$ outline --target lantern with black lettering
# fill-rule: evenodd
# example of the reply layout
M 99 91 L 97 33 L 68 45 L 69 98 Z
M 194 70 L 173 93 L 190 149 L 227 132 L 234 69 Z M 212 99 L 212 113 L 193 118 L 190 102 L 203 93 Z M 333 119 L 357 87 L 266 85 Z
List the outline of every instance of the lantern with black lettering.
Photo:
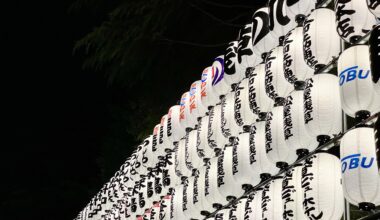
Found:
M 251 71 L 249 75 L 249 93 L 250 107 L 252 111 L 258 115 L 262 113 L 268 112 L 273 106 L 274 101 L 267 95 L 266 90 L 266 80 L 265 64 L 259 64 L 253 69 L 251 69 Z
M 223 205 L 227 203 L 225 196 L 221 195 L 219 189 L 218 191 L 219 186 L 223 183 L 218 174 L 218 173 L 222 174 L 223 170 L 222 167 L 218 167 L 218 160 L 220 156 L 219 157 L 215 157 L 211 159 L 210 158 L 209 164 L 206 168 L 205 173 L 205 198 L 209 203 L 213 204 L 214 209 L 215 208 L 219 208 Z
M 286 98 L 284 108 L 284 132 L 285 142 L 290 149 L 295 152 L 300 156 L 305 156 L 309 152 L 314 150 L 318 145 L 316 139 L 307 132 L 305 127 L 304 108 L 304 93 L 305 83 L 300 81 L 295 83 L 295 90 Z
M 285 77 L 284 68 L 284 59 L 283 48 L 284 47 L 280 46 L 273 49 L 269 52 L 267 57 L 265 61 L 265 71 L 266 73 L 265 78 L 266 88 L 266 92 L 269 97 L 274 100 L 279 97 L 280 98 L 286 97 L 292 90 L 292 84 L 287 81 Z
M 336 0 L 335 5 L 336 21 L 337 31 L 341 38 L 347 42 L 351 43 L 355 43 L 362 37 L 371 30 L 373 26 L 377 24 L 376 18 L 370 11 L 366 3 L 366 0 Z
M 197 135 L 197 143 L 196 145 L 199 156 L 203 158 L 210 158 L 214 156 L 214 151 L 213 149 L 209 147 L 208 142 L 207 136 L 208 132 L 208 128 L 209 118 L 208 113 L 207 115 L 198 120 Z
M 226 82 L 230 85 L 236 83 L 238 83 L 245 75 L 245 73 L 240 71 L 239 69 L 238 58 L 238 41 L 233 41 L 228 44 L 228 46 L 225 51 L 224 58 L 224 67 L 225 77 L 224 75 Z
M 289 17 L 286 12 L 285 5 L 285 1 L 287 0 L 270 0 L 268 1 L 269 13 L 269 27 L 271 32 L 270 33 L 275 39 L 279 40 L 279 45 L 282 45 L 283 37 L 292 29 L 297 25 L 294 21 L 294 17 Z
M 193 82 L 190 88 L 190 113 L 197 121 L 199 117 L 204 116 L 207 111 L 207 108 L 202 105 L 201 96 L 201 80 L 200 80 Z
M 372 13 L 373 14 L 378 18 L 380 17 L 380 1 L 378 0 L 367 0 L 368 7 L 369 9 Z
M 280 104 L 274 107 L 271 112 L 267 113 L 265 128 L 265 142 L 266 152 L 268 159 L 278 167 L 281 168 L 285 168 L 289 164 L 293 163 L 297 158 L 296 152 L 293 150 L 286 144 L 284 134 L 284 122 L 283 118 L 284 114 L 283 106 Z
M 213 149 L 218 148 L 222 148 L 228 143 L 228 139 L 223 136 L 221 123 L 222 121 L 221 106 L 222 105 L 218 104 L 217 105 L 210 109 L 209 113 L 208 132 L 207 137 L 209 146 Z
M 199 157 L 197 147 L 197 130 L 195 129 L 191 131 L 190 130 L 189 135 L 186 136 L 185 147 L 185 159 L 186 167 L 190 170 L 197 169 L 202 163 L 202 159 Z
M 292 18 L 297 22 L 301 22 L 304 20 L 305 16 L 309 14 L 315 7 L 317 3 L 317 0 L 286 0 L 285 9 L 287 16 L 288 16 Z
M 287 171 L 284 176 L 282 186 L 282 200 L 284 209 L 283 216 L 284 219 L 295 220 L 304 220 L 308 219 L 304 213 L 303 207 L 302 202 L 303 204 L 303 196 L 301 184 L 302 184 L 301 180 L 302 176 L 302 164 L 297 164 Z
M 322 144 L 329 140 L 332 136 L 340 133 L 342 129 L 342 116 L 341 103 L 339 93 L 339 80 L 337 76 L 327 73 L 320 73 L 307 80 L 304 95 L 304 118 L 306 131 L 314 138 L 316 138 Z
M 340 52 L 340 38 L 336 30 L 335 25 L 335 16 L 334 12 L 330 9 L 326 8 L 320 8 L 313 11 L 306 19 L 303 26 L 304 38 L 304 58 L 307 64 L 312 68 L 317 71 L 321 69 L 329 63 L 334 57 L 338 57 Z
M 238 55 L 237 60 L 239 64 L 239 71 L 241 75 L 245 76 L 246 69 L 249 67 L 253 67 L 261 62 L 261 56 L 258 57 L 257 55 L 253 53 L 252 36 L 253 30 L 253 25 L 251 24 L 246 24 L 240 31 L 240 32 L 237 51 L 238 51 Z
M 340 144 L 340 154 L 342 166 L 343 189 L 345 198 L 351 203 L 359 207 L 360 209 L 368 211 L 375 209 L 375 206 L 380 204 L 380 182 L 378 172 L 378 168 L 376 160 L 376 150 L 374 134 L 374 129 L 370 127 L 359 127 L 347 132 L 343 137 Z
M 151 134 L 148 138 L 144 139 L 144 140 L 142 144 L 145 152 L 143 154 L 143 166 L 146 167 L 151 167 L 155 165 L 152 162 L 152 157 L 154 156 L 152 150 L 152 140 L 153 136 Z
M 168 129 L 170 129 L 170 126 L 168 120 L 168 116 L 166 113 L 161 119 L 162 130 L 160 134 L 160 139 L 158 139 L 162 141 L 163 142 L 159 144 L 161 144 L 164 151 L 168 150 L 172 150 L 173 147 L 172 142 L 173 141 L 169 140 L 168 133 Z
M 259 9 L 253 14 L 252 21 L 252 35 L 253 51 L 256 55 L 258 57 L 262 57 L 260 58 L 265 59 L 265 53 L 266 53 L 277 45 L 277 39 L 274 39 L 272 35 L 270 34 L 269 23 L 269 9 L 268 7 L 264 7 Z
M 322 152 L 311 156 L 305 160 L 302 170 L 302 192 L 304 196 L 303 203 L 304 212 L 309 219 L 321 219 L 340 220 L 344 210 L 344 202 L 343 191 L 341 183 L 340 161 L 337 157 L 328 153 Z
M 342 106 L 343 109 L 346 114 L 352 117 L 356 117 L 359 121 L 364 119 L 374 113 L 378 112 L 380 109 L 380 104 L 379 97 L 374 90 L 374 87 L 371 78 L 370 72 L 369 47 L 366 45 L 356 45 L 345 50 L 340 56 L 338 62 L 339 83 L 340 87 L 340 94 Z
M 258 117 L 251 108 L 256 108 L 257 104 L 256 99 L 256 97 L 250 97 L 250 94 L 249 79 L 245 77 L 238 85 L 235 89 L 234 112 L 235 120 L 237 125 L 240 126 L 240 130 L 241 132 L 243 126 L 246 125 L 250 125 L 255 122 Z
M 171 214 L 170 219 L 185 219 L 186 217 L 183 212 L 182 206 L 183 196 L 183 185 L 179 185 L 177 186 L 176 186 L 174 191 L 173 192 L 171 204 Z
M 187 168 L 186 163 L 186 148 L 185 150 L 186 141 L 188 134 L 186 134 L 186 136 L 178 142 L 178 146 L 175 149 L 175 169 L 178 176 L 191 176 L 191 171 Z
M 303 43 L 303 26 L 297 27 L 289 32 L 285 37 L 284 44 L 284 59 L 283 57 L 284 63 L 284 71 L 285 77 L 287 81 L 293 84 L 297 81 L 304 81 L 313 76 L 314 70 L 307 65 L 303 57 L 304 56 Z
M 156 202 L 158 201 L 154 202 L 152 207 L 151 210 L 150 220 L 160 220 L 160 215 L 159 217 L 160 211 L 160 206 L 161 206 L 160 202 Z
M 372 77 L 372 81 L 374 85 L 374 88 L 377 94 L 380 95 L 380 63 L 377 61 L 380 60 L 380 25 L 376 25 L 378 26 L 374 27 L 371 33 L 369 41 L 370 54 L 371 72 Z
M 263 188 L 261 187 L 256 189 L 255 189 L 254 193 L 250 194 L 248 197 L 248 202 L 247 206 L 248 212 L 246 215 L 247 217 L 251 217 L 253 219 L 262 219 L 262 213 L 263 209 L 262 206 Z
M 210 177 L 207 175 L 206 177 L 206 172 L 209 172 L 209 168 L 206 167 L 209 166 L 209 162 L 207 158 L 204 166 L 200 167 L 199 171 L 199 175 L 197 175 L 195 181 L 196 179 L 195 184 L 198 184 L 198 195 L 200 204 L 195 204 L 196 206 L 200 208 L 201 211 L 204 215 L 204 212 L 211 212 L 214 210 L 213 205 L 214 201 L 212 199 L 210 200 L 205 197 L 211 198 L 207 195 L 209 195 L 209 187 L 210 187 L 209 183 L 209 179 L 205 179 Z
M 162 170 L 162 184 L 164 191 L 165 195 L 169 193 L 176 185 L 180 184 L 180 177 L 176 175 L 175 166 L 175 152 L 169 152 L 163 157 L 162 158 L 161 162 L 160 167 Z
M 247 196 L 242 196 L 238 201 L 236 204 L 236 218 L 239 219 L 245 219 L 246 212 L 247 208 L 246 210 L 247 200 L 248 200 Z
M 207 108 L 208 108 L 211 106 L 213 106 L 220 101 L 219 99 L 219 95 L 213 92 L 213 79 L 214 77 L 213 70 L 212 66 L 211 66 L 204 69 L 201 76 L 201 83 L 202 81 L 201 88 L 201 97 L 202 105 Z
M 200 210 L 197 210 L 197 207 L 194 206 L 193 198 L 194 196 L 194 181 L 195 177 L 193 176 L 192 176 L 188 178 L 185 184 L 183 184 L 184 186 L 182 206 L 184 214 L 187 218 L 188 219 L 193 219 L 191 218 L 197 219 L 201 219 L 202 217 L 200 213 Z
M 212 72 L 213 76 L 212 85 L 212 91 L 218 96 L 224 95 L 230 90 L 230 86 L 226 81 L 224 77 L 224 55 L 222 55 L 215 58 L 213 63 L 212 66 Z
M 171 194 L 163 197 L 160 202 L 160 211 L 159 215 L 161 220 L 170 220 L 170 211 L 172 196 Z
M 262 219 L 283 219 L 283 214 L 282 193 L 282 176 L 277 176 L 269 182 L 268 183 L 264 185 L 262 192 L 261 209 L 262 207 Z
M 180 122 L 180 105 L 175 105 L 171 107 L 168 112 L 168 127 L 167 131 L 168 135 L 168 139 L 172 142 L 176 142 L 180 140 L 185 134 L 185 127 L 182 126 Z
M 221 98 L 221 131 L 225 138 L 236 137 L 239 133 L 241 130 L 235 119 L 235 94 L 234 92 L 230 92 Z

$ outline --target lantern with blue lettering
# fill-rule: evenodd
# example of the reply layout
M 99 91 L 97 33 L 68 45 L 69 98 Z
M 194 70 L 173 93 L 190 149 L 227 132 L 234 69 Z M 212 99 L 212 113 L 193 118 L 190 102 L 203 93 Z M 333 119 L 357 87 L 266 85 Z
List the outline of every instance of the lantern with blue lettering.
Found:
M 255 122 L 258 117 L 251 108 L 256 108 L 257 104 L 256 99 L 256 97 L 250 97 L 249 92 L 250 91 L 249 84 L 249 80 L 250 79 L 246 78 L 240 82 L 235 90 L 234 112 L 235 120 L 237 125 L 240 126 L 240 131 L 242 130 L 241 128 L 245 125 L 250 125 Z
M 304 58 L 307 64 L 312 68 L 317 71 L 327 65 L 334 57 L 338 57 L 340 52 L 340 38 L 336 30 L 335 23 L 335 16 L 334 12 L 330 9 L 326 8 L 320 8 L 313 11 L 306 19 L 303 26 L 304 38 Z
M 371 33 L 369 41 L 370 54 L 371 72 L 372 77 L 372 81 L 374 85 L 374 88 L 377 94 L 380 95 L 380 65 L 378 61 L 380 58 L 380 25 L 376 25 L 378 26 L 374 27 Z
M 270 34 L 269 23 L 269 9 L 268 7 L 264 7 L 259 9 L 253 14 L 252 21 L 252 33 L 253 51 L 256 55 L 258 57 L 265 58 L 265 53 L 266 53 L 273 48 L 278 45 L 278 41 Z
M 202 159 L 199 157 L 197 147 L 197 130 L 195 129 L 191 131 L 190 131 L 186 138 L 185 145 L 185 162 L 188 169 L 191 170 L 198 168 L 202 163 Z
M 168 138 L 171 142 L 175 142 L 181 139 L 185 134 L 185 127 L 181 126 L 180 117 L 180 105 L 175 105 L 171 107 L 168 112 L 168 127 L 167 132 Z
M 280 104 L 271 109 L 273 110 L 267 114 L 265 128 L 265 142 L 266 152 L 268 159 L 278 167 L 283 168 L 290 164 L 294 162 L 297 158 L 296 152 L 287 145 L 285 141 L 284 132 L 284 122 L 283 118 L 284 114 L 283 106 Z
M 218 168 L 218 158 L 220 157 L 215 157 L 210 159 L 209 163 L 210 164 L 206 166 L 205 175 L 205 199 L 215 207 L 219 207 L 222 205 L 227 203 L 227 202 L 226 198 L 222 195 L 220 193 L 218 189 L 218 188 L 221 183 L 219 179 L 218 178 L 218 172 L 222 172 L 223 171 L 221 167 Z
M 327 73 L 322 73 L 314 76 L 306 81 L 306 87 L 304 91 L 304 118 L 306 131 L 314 138 L 316 138 L 322 144 L 329 140 L 334 135 L 339 134 L 342 130 L 342 116 L 341 103 L 339 93 L 339 80 L 337 76 Z
M 366 211 L 373 210 L 375 206 L 380 204 L 380 181 L 378 173 L 378 168 L 376 160 L 376 150 L 374 134 L 374 129 L 370 127 L 358 127 L 346 133 L 341 140 L 340 147 L 340 154 L 342 166 L 342 172 L 344 196 L 351 203 Z
M 214 151 L 213 149 L 209 147 L 207 138 L 208 130 L 209 117 L 208 114 L 207 115 L 198 120 L 197 135 L 197 143 L 196 145 L 199 156 L 203 158 L 210 158 L 214 156 Z
M 193 117 L 195 116 L 190 114 L 190 92 L 186 92 L 182 95 L 180 105 L 181 106 L 180 110 L 180 121 L 182 125 L 186 128 L 193 128 L 195 125 L 197 121 L 195 117 Z
M 283 180 L 282 189 L 282 200 L 284 209 L 283 216 L 284 219 L 295 220 L 304 220 L 308 219 L 304 213 L 303 206 L 303 194 L 301 184 L 302 184 L 301 180 L 302 176 L 302 164 L 297 164 L 285 173 Z
M 222 120 L 221 105 L 219 104 L 215 106 L 209 111 L 209 115 L 208 132 L 207 137 L 209 146 L 213 149 L 218 148 L 224 148 L 225 144 L 229 143 L 228 142 L 228 139 L 224 137 L 224 136 L 222 132 L 222 124 L 221 126 Z
M 283 214 L 282 193 L 282 176 L 278 176 L 271 180 L 271 181 L 264 185 L 262 192 L 262 199 L 261 203 L 262 213 L 262 219 L 283 219 Z
M 285 77 L 287 81 L 293 84 L 297 81 L 304 81 L 313 76 L 314 70 L 307 65 L 304 59 L 303 42 L 303 26 L 297 27 L 289 32 L 285 37 L 284 44 L 284 52 L 283 50 L 284 58 L 283 56 L 284 65 L 283 63 Z
M 371 78 L 370 72 L 369 47 L 366 45 L 357 45 L 349 48 L 344 51 L 339 58 L 338 63 L 339 82 L 342 107 L 345 113 L 350 116 L 360 119 L 364 119 L 374 113 L 378 112 L 380 109 L 380 105 L 379 96 L 375 93 L 373 84 Z
M 224 71 L 225 75 L 224 77 L 226 81 L 229 85 L 239 82 L 243 77 L 244 79 L 245 74 L 239 70 L 238 57 L 238 41 L 233 41 L 228 44 L 228 46 L 225 51 L 224 58 Z
M 316 139 L 307 132 L 305 127 L 304 110 L 304 93 L 305 83 L 300 81 L 295 83 L 295 89 L 286 99 L 284 107 L 284 132 L 285 142 L 290 149 L 295 152 L 300 156 L 303 156 L 309 152 L 314 150 L 318 145 Z
M 349 0 L 351 1 L 343 0 L 336 0 L 335 5 L 336 21 L 337 31 L 341 38 L 347 42 L 354 43 L 362 37 L 371 30 L 373 26 L 377 23 L 376 18 L 370 11 L 367 5 L 366 0 Z
M 265 61 L 265 71 L 266 73 L 265 78 L 266 88 L 266 92 L 269 97 L 274 100 L 278 97 L 282 98 L 287 96 L 291 92 L 293 88 L 292 84 L 287 81 L 285 77 L 284 68 L 284 59 L 283 48 L 284 47 L 280 46 L 273 49 L 269 52 L 267 57 Z
M 249 75 L 249 91 L 250 107 L 253 112 L 257 114 L 268 112 L 273 106 L 274 101 L 267 95 L 266 90 L 266 80 L 265 64 L 259 64 L 253 69 Z
M 305 16 L 309 14 L 315 7 L 317 3 L 317 0 L 285 0 L 286 4 L 285 5 L 285 10 L 287 15 L 295 20 L 296 22 L 300 20 L 302 21 L 304 17 Z
M 201 96 L 201 80 L 199 80 L 194 82 L 193 82 L 190 88 L 190 113 L 193 117 L 193 118 L 197 119 L 202 116 L 207 112 L 207 108 L 202 105 Z
M 380 1 L 378 0 L 367 0 L 368 7 L 371 12 L 378 18 L 380 17 Z
M 245 76 L 246 69 L 249 67 L 253 67 L 261 62 L 261 56 L 258 57 L 255 53 L 254 55 L 252 48 L 253 48 L 252 41 L 253 25 L 251 24 L 247 24 L 240 30 L 240 34 L 239 39 L 237 51 L 238 53 L 237 60 L 239 64 L 239 70 L 241 74 L 241 75 Z
M 287 0 L 270 0 L 268 1 L 269 13 L 269 27 L 271 32 L 270 33 L 274 38 L 279 40 L 279 45 L 282 45 L 283 37 L 292 29 L 297 25 L 294 21 L 294 17 L 290 16 L 287 15 L 285 7 L 285 1 Z
M 241 130 L 235 119 L 235 94 L 234 92 L 230 92 L 223 97 L 221 99 L 221 130 L 224 137 L 228 139 L 230 137 L 236 137 L 239 133 Z
M 226 81 L 224 77 L 224 55 L 222 55 L 215 58 L 213 63 L 212 66 L 212 72 L 213 76 L 212 85 L 212 91 L 219 96 L 224 95 L 229 91 L 231 87 L 230 86 Z
M 201 83 L 202 81 L 201 88 L 201 97 L 202 105 L 207 108 L 211 106 L 213 106 L 220 101 L 219 99 L 219 95 L 213 92 L 213 78 L 214 80 L 213 67 L 211 66 L 204 69 L 201 76 Z
M 303 199 L 303 206 L 304 212 L 309 219 L 321 219 L 340 220 L 344 210 L 344 202 L 343 191 L 341 181 L 340 161 L 337 157 L 328 153 L 322 152 L 311 156 L 305 160 L 302 170 L 302 192 L 304 196 Z

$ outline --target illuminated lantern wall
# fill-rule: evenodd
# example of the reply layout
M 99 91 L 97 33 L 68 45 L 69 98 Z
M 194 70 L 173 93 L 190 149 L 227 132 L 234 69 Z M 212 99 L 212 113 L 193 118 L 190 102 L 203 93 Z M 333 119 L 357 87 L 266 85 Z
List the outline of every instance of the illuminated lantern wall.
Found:
M 170 108 L 168 112 L 168 127 L 167 131 L 168 139 L 172 142 L 174 142 L 180 140 L 185 134 L 185 128 L 183 127 L 182 126 L 180 122 L 180 108 L 182 108 L 178 105 L 175 105 Z

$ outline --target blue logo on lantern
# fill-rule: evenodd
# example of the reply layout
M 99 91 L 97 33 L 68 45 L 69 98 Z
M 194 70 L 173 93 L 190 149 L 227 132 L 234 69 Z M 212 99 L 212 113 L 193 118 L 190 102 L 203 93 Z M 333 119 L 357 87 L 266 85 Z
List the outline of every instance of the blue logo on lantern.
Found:
M 348 169 L 349 170 L 355 169 L 360 167 L 365 169 L 369 168 L 373 165 L 374 159 L 374 157 L 369 158 L 367 157 L 361 157 L 361 154 L 352 154 L 341 159 L 342 165 L 342 173 L 346 173 L 344 172 Z M 369 159 L 369 163 L 368 161 Z
M 212 69 L 214 77 L 213 78 L 212 85 L 215 86 L 217 84 L 223 79 L 224 75 L 224 59 L 220 57 L 217 57 L 215 60 L 215 62 L 218 62 L 221 67 L 221 69 L 218 68 L 213 66 Z
M 356 79 L 356 78 L 361 79 L 365 79 L 369 76 L 370 72 L 370 70 L 358 69 L 358 66 L 352 66 L 354 67 L 350 67 L 342 71 L 339 76 L 339 78 L 340 76 L 339 83 L 341 87 L 344 83 L 349 82 Z

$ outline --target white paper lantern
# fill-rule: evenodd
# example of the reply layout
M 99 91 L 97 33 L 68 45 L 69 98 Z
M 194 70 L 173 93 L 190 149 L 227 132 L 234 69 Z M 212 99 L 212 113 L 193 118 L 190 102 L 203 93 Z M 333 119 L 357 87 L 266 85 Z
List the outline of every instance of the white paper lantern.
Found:
M 223 148 L 228 142 L 228 141 L 224 136 L 222 132 L 221 119 L 221 105 L 219 104 L 214 107 L 210 109 L 209 113 L 208 134 L 207 138 L 209 146 L 213 149 L 218 148 Z
M 266 112 L 270 111 L 273 106 L 274 101 L 267 95 L 266 90 L 266 79 L 265 64 L 258 64 L 253 70 L 250 74 L 249 77 L 249 94 L 250 106 L 251 110 L 257 114 L 261 112 Z
M 228 220 L 232 219 L 230 217 L 230 210 L 229 208 L 225 208 L 221 210 L 216 213 L 214 217 L 215 220 Z
M 302 165 L 298 164 L 286 172 L 283 179 L 282 188 L 282 200 L 284 209 L 283 218 L 291 220 L 308 220 L 307 216 L 304 214 L 303 205 L 303 194 L 301 185 L 302 175 Z
M 239 220 L 244 220 L 245 218 L 246 212 L 250 211 L 246 209 L 247 201 L 248 200 L 247 196 L 243 196 L 245 197 L 240 198 L 236 205 L 237 209 L 236 207 L 236 219 Z
M 263 216 L 262 215 L 262 200 L 263 188 L 257 188 L 253 194 L 249 195 L 247 203 L 247 209 L 248 209 L 245 216 L 253 220 L 261 220 Z
M 344 210 L 344 201 L 341 180 L 340 163 L 338 158 L 328 153 L 317 153 L 306 159 L 302 171 L 302 180 L 303 204 L 304 212 L 309 219 L 319 219 L 340 220 Z
M 224 55 L 222 55 L 215 58 L 213 63 L 212 66 L 212 73 L 213 77 L 212 82 L 212 91 L 219 96 L 226 94 L 230 89 L 230 86 L 226 81 L 224 77 Z
M 218 168 L 218 157 L 213 157 L 215 158 L 210 159 L 209 164 L 206 168 L 205 173 L 205 198 L 209 203 L 214 204 L 218 204 L 222 205 L 227 203 L 227 202 L 226 198 L 222 195 L 220 193 L 218 189 L 220 187 L 218 186 L 221 182 L 218 179 L 218 172 L 224 171 L 220 168 Z
M 209 163 L 205 164 L 207 165 L 201 167 L 199 170 L 199 175 L 196 176 L 195 179 L 194 183 L 198 185 L 199 186 L 194 188 L 198 189 L 198 192 L 198 201 L 195 205 L 201 210 L 210 212 L 214 210 L 213 205 L 214 201 L 213 200 L 209 200 L 205 197 L 211 198 L 208 196 L 209 191 L 207 191 L 207 196 L 206 193 L 206 188 L 209 187 L 209 182 L 206 183 L 206 176 L 206 172 L 210 172 L 209 171 L 207 167 L 208 165 L 209 167 Z M 209 179 L 207 180 L 208 182 L 209 180 Z
M 374 134 L 374 129 L 369 127 L 360 127 L 349 131 L 345 134 L 341 140 L 340 154 L 342 166 L 342 173 L 344 196 L 348 201 L 362 209 L 369 210 L 374 209 L 376 205 L 380 205 L 380 183 L 376 158 L 376 150 Z
M 205 158 L 210 158 L 214 156 L 214 151 L 213 149 L 209 147 L 207 139 L 208 127 L 209 117 L 210 116 L 206 115 L 199 120 L 197 130 L 197 150 L 199 154 L 200 157 Z
M 224 58 L 224 68 L 225 75 L 224 77 L 226 81 L 229 85 L 239 82 L 245 75 L 245 73 L 240 71 L 239 69 L 237 49 L 238 49 L 238 41 L 233 41 L 228 44 L 228 46 L 225 51 Z
M 186 217 L 183 212 L 182 206 L 183 196 L 183 185 L 178 185 L 175 189 L 172 196 L 171 207 L 171 219 L 185 219 Z
M 159 143 L 164 151 L 167 149 L 171 150 L 172 148 L 172 142 L 169 140 L 168 135 L 168 115 L 163 115 L 161 119 L 161 123 L 162 128 L 159 134 Z
M 152 141 L 153 137 L 151 134 L 148 138 L 144 139 L 143 143 L 142 143 L 144 150 L 145 148 L 144 152 L 143 156 L 144 156 L 143 162 L 143 166 L 146 167 L 151 167 L 155 164 L 152 163 L 152 157 L 154 157 L 152 149 Z
M 376 18 L 370 11 L 367 5 L 366 0 L 356 0 L 352 1 L 342 0 L 336 0 L 335 5 L 336 21 L 337 31 L 341 38 L 347 42 L 354 43 L 362 37 L 371 30 L 373 25 L 377 24 Z
M 194 116 L 190 114 L 190 92 L 186 92 L 182 95 L 180 103 L 180 122 L 184 128 L 191 128 L 195 126 L 196 122 L 197 122 L 195 117 Z
M 380 65 L 378 61 L 380 58 L 380 25 L 374 27 L 371 33 L 369 41 L 370 52 L 371 72 L 372 77 L 372 81 L 374 85 L 374 88 L 377 94 L 380 95 Z
M 177 176 L 175 169 L 175 157 L 174 152 L 171 152 L 166 155 L 161 164 L 162 174 L 162 185 L 164 189 L 164 193 L 168 194 L 173 187 L 179 184 L 180 184 L 180 178 L 181 177 Z
M 268 7 L 264 7 L 259 9 L 253 14 L 252 21 L 252 31 L 253 52 L 257 55 L 255 56 L 263 58 L 263 55 L 273 48 L 278 45 L 278 43 L 277 39 L 274 39 L 272 35 L 268 33 L 270 32 L 269 25 L 269 9 Z
M 162 121 L 162 119 L 159 128 L 158 126 L 157 137 L 157 142 L 156 149 L 157 149 L 155 153 L 157 157 L 158 156 L 161 156 L 165 154 L 165 144 L 167 143 L 164 143 L 164 134 L 163 136 L 164 131 L 164 127 Z
M 185 162 L 188 169 L 191 170 L 198 168 L 202 163 L 202 159 L 199 157 L 197 149 L 197 130 L 193 129 L 195 130 L 190 131 L 185 141 Z
M 168 135 L 168 139 L 172 141 L 170 142 L 175 142 L 182 138 L 185 134 L 185 128 L 181 126 L 180 117 L 180 108 L 182 108 L 178 105 L 175 105 L 170 108 L 168 114 L 168 130 L 167 128 Z
M 238 85 L 235 91 L 234 110 L 234 115 L 235 121 L 238 126 L 240 126 L 240 130 L 241 132 L 243 126 L 246 125 L 250 125 L 255 122 L 258 117 L 251 108 L 251 105 L 254 109 L 257 105 L 255 97 L 250 97 L 249 90 L 250 92 L 249 83 L 249 79 L 245 77 Z
M 159 202 L 155 202 L 150 210 L 150 218 L 148 219 L 153 220 L 160 220 L 159 216 L 160 212 L 160 206 L 161 206 Z
M 340 133 L 342 128 L 342 117 L 341 104 L 339 94 L 339 81 L 337 76 L 326 73 L 318 74 L 307 80 L 304 95 L 304 115 L 306 130 L 312 137 L 325 137 Z
M 201 80 L 198 80 L 193 83 L 190 88 L 190 114 L 194 116 L 192 117 L 197 119 L 202 116 L 207 112 L 207 108 L 202 105 L 201 96 Z
M 262 201 L 261 205 L 262 211 L 262 219 L 271 219 L 275 220 L 279 219 L 283 219 L 283 214 L 282 193 L 282 178 L 281 176 L 272 180 L 266 184 L 264 185 L 262 193 Z
M 286 0 L 270 0 L 268 1 L 269 13 L 269 27 L 271 32 L 270 33 L 275 39 L 279 39 L 284 36 L 292 29 L 297 25 L 294 21 L 294 17 L 290 17 L 286 14 L 285 3 Z
M 366 45 L 357 45 L 349 48 L 344 51 L 339 58 L 338 63 L 339 82 L 340 88 L 340 94 L 342 106 L 343 109 L 346 114 L 352 117 L 360 117 L 360 113 L 366 113 L 369 115 L 378 112 L 380 109 L 380 104 L 379 97 L 375 92 L 370 72 L 369 47 Z
M 371 12 L 378 18 L 380 17 L 380 1 L 378 0 L 367 0 L 368 7 Z
M 304 16 L 309 14 L 315 7 L 317 3 L 317 0 L 285 0 L 286 2 L 285 8 L 286 12 L 287 15 L 297 21 L 297 16 L 303 15 Z
M 294 162 L 297 158 L 296 152 L 287 145 L 285 141 L 284 130 L 284 113 L 283 106 L 280 105 L 273 108 L 272 111 L 267 114 L 265 127 L 266 141 L 265 148 L 266 146 L 266 152 L 269 160 L 274 163 L 278 166 L 286 166 L 286 164 L 290 164 Z
M 334 57 L 338 57 L 340 52 L 340 38 L 336 30 L 335 25 L 335 16 L 334 12 L 330 9 L 326 8 L 320 8 L 313 11 L 306 19 L 303 26 L 304 36 L 304 58 L 306 62 L 309 66 L 315 70 L 318 70 L 322 68 L 331 61 Z
M 185 184 L 182 185 L 184 186 L 182 206 L 184 214 L 187 218 L 188 219 L 193 219 L 191 218 L 197 219 L 201 219 L 201 217 L 200 210 L 196 210 L 198 209 L 194 206 L 193 200 L 194 192 L 194 176 L 188 178 Z
M 213 92 L 213 81 L 214 77 L 213 68 L 212 66 L 204 69 L 202 73 L 201 80 L 202 84 L 201 85 L 201 95 L 202 105 L 208 108 L 208 107 L 213 106 L 220 101 L 219 99 L 219 95 Z
M 297 154 L 304 152 L 305 153 L 312 151 L 319 145 L 316 139 L 307 132 L 305 127 L 304 108 L 304 89 L 304 83 L 296 82 L 297 87 L 286 99 L 284 107 L 284 131 L 285 143 L 293 152 L 297 152 Z
M 238 54 L 237 58 L 239 70 L 238 70 L 244 77 L 246 70 L 246 68 L 255 66 L 261 62 L 261 56 L 257 56 L 257 55 L 253 53 L 252 37 L 253 29 L 253 25 L 251 24 L 247 24 L 240 30 L 238 46 L 237 50 Z
M 379 114 L 374 125 L 374 129 L 375 143 L 376 147 L 377 161 L 379 169 L 379 174 L 380 172 L 380 119 Z
M 241 129 L 235 120 L 235 94 L 234 92 L 230 92 L 221 98 L 221 129 L 222 133 L 225 138 L 235 137 L 240 133 Z
M 274 100 L 278 97 L 286 97 L 292 90 L 292 84 L 287 81 L 285 77 L 284 68 L 284 53 L 283 55 L 284 50 L 282 46 L 280 46 L 273 49 L 269 52 L 267 57 L 265 61 L 265 68 L 266 76 L 265 74 L 266 91 L 267 95 Z
M 303 26 L 297 27 L 289 32 L 285 37 L 283 50 L 284 58 L 283 56 L 284 65 L 283 63 L 284 69 L 284 75 L 287 81 L 293 84 L 297 81 L 304 81 L 313 76 L 314 70 L 307 65 L 304 59 L 303 40 L 304 35 L 303 34 Z M 301 1 L 304 2 L 306 1 Z M 310 2 L 312 1 L 307 1 Z
M 187 168 L 186 163 L 185 147 L 186 141 L 186 136 L 189 134 L 186 134 L 185 138 L 181 139 L 178 143 L 178 147 L 176 147 L 175 152 L 175 169 L 178 176 L 189 176 L 191 175 L 191 171 Z
M 172 195 L 167 195 L 163 197 L 160 202 L 160 212 L 159 214 L 160 218 L 158 219 L 163 220 L 169 220 L 170 218 L 170 209 L 172 197 Z

